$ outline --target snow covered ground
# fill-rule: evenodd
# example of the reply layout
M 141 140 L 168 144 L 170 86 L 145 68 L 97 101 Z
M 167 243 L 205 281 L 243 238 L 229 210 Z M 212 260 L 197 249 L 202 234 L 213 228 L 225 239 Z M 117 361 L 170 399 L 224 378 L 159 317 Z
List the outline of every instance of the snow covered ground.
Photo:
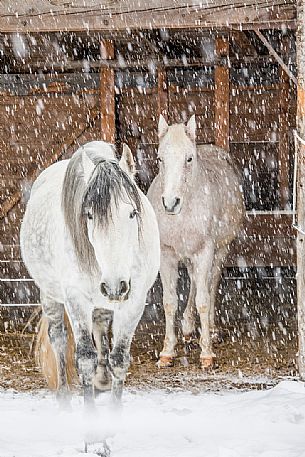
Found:
M 186 392 L 177 392 L 167 393 L 163 391 L 127 391 L 124 395 L 124 409 L 119 417 L 111 415 L 108 409 L 108 395 L 98 400 L 98 416 L 96 430 L 100 437 L 113 435 L 107 441 L 111 449 L 111 457 L 284 457 L 305 457 L 305 387 L 303 383 L 292 381 L 283 381 L 274 388 L 263 391 L 208 393 L 194 394 Z M 83 443 L 84 435 L 91 426 L 91 420 L 85 417 L 82 410 L 82 403 L 79 397 L 74 398 L 71 412 L 63 412 L 58 410 L 56 402 L 52 395 L 43 393 L 29 394 L 1 391 L 0 396 L 0 457 L 80 457 L 84 453 Z

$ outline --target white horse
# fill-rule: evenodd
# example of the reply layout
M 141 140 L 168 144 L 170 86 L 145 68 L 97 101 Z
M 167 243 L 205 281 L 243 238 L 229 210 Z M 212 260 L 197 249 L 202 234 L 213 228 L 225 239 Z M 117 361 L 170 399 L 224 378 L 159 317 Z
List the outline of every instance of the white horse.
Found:
M 210 330 L 214 324 L 214 301 L 220 277 L 222 262 L 226 255 L 230 243 L 240 229 L 244 212 L 244 206 L 240 180 L 230 163 L 229 157 L 225 151 L 215 145 L 204 145 L 196 148 L 196 127 L 195 116 L 192 116 L 187 124 L 176 124 L 169 126 L 161 114 L 158 127 L 159 143 L 158 157 L 160 162 L 160 170 L 148 192 L 148 196 L 155 210 L 158 219 L 161 241 L 161 264 L 160 271 L 163 288 L 163 299 L 166 321 L 166 332 L 163 350 L 160 355 L 159 366 L 164 367 L 172 365 L 177 341 L 174 326 L 175 315 L 177 308 L 177 294 L 178 262 L 183 261 L 187 267 L 191 281 L 190 292 L 182 323 L 182 328 L 185 339 L 189 338 L 195 329 L 194 310 L 198 311 L 201 323 L 200 345 L 201 349 L 201 362 L 203 369 L 211 366 L 215 356 L 212 350 Z
M 131 152 L 125 144 L 121 161 L 116 161 L 114 146 L 100 141 L 95 141 L 80 147 L 70 160 L 62 160 L 43 171 L 33 185 L 21 228 L 21 249 L 24 262 L 41 291 L 43 314 L 47 320 L 47 327 L 43 327 L 44 337 L 48 334 L 55 355 L 58 397 L 65 402 L 69 401 L 70 395 L 67 380 L 67 341 L 63 314 L 68 316 L 75 342 L 76 364 L 84 391 L 85 405 L 93 405 L 93 385 L 101 390 L 108 390 L 112 383 L 112 399 L 120 401 L 124 382 L 130 359 L 130 346 L 135 330 L 144 310 L 147 292 L 154 282 L 159 268 L 159 233 L 155 214 L 148 200 L 136 185 L 133 179 L 135 168 Z M 112 349 L 109 354 L 108 334 L 112 323 Z

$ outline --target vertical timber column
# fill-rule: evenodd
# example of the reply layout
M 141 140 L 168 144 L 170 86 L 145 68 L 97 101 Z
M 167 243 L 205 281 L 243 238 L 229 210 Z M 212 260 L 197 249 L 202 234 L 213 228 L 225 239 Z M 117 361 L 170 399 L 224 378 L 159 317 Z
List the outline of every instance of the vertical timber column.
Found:
M 297 294 L 298 316 L 298 335 L 299 339 L 298 358 L 298 368 L 301 379 L 305 381 L 305 276 L 305 236 L 298 230 L 297 237 Z M 304 140 L 305 136 L 305 0 L 297 0 L 297 7 L 298 26 L 297 31 L 297 57 L 298 79 L 297 106 L 297 125 L 298 133 Z M 299 141 L 296 153 L 298 154 L 298 173 L 297 196 L 297 214 L 298 226 L 304 230 L 305 226 L 305 147 Z
M 110 143 L 115 143 L 115 92 L 114 69 L 106 65 L 108 64 L 102 64 L 100 71 L 100 102 L 101 124 L 101 139 Z M 113 41 L 101 41 L 101 60 L 110 60 L 114 59 L 114 45 Z
M 225 64 L 221 63 L 215 67 L 215 144 L 226 150 L 229 150 L 229 137 L 230 133 L 229 112 L 229 102 L 230 80 L 229 67 Z M 223 59 L 229 57 L 229 39 L 222 37 L 216 37 L 215 47 L 216 57 L 218 59 Z
M 279 201 L 281 209 L 288 209 L 287 207 L 289 200 L 289 128 L 289 118 L 288 120 L 289 112 L 290 90 L 290 79 L 286 72 L 281 67 L 279 70 L 280 82 L 279 99 L 280 106 L 279 121 L 279 139 L 278 160 L 279 168 L 278 172 L 279 186 Z
M 168 91 L 167 78 L 166 69 L 163 67 L 159 67 L 158 70 L 158 117 L 162 114 L 168 122 L 169 121 L 168 116 Z

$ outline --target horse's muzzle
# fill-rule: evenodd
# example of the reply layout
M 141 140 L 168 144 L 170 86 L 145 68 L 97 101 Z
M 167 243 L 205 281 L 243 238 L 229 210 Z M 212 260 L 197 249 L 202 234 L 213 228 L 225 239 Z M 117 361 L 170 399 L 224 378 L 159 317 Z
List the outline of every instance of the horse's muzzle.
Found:
M 181 199 L 177 197 L 176 197 L 171 201 L 166 201 L 164 197 L 162 197 L 162 202 L 165 210 L 168 214 L 175 215 L 180 213 L 181 209 Z
M 131 286 L 131 280 L 128 282 L 124 280 L 120 280 L 115 288 L 110 286 L 106 282 L 102 282 L 100 286 L 100 288 L 102 295 L 106 297 L 109 301 L 120 301 L 120 302 L 128 299 Z

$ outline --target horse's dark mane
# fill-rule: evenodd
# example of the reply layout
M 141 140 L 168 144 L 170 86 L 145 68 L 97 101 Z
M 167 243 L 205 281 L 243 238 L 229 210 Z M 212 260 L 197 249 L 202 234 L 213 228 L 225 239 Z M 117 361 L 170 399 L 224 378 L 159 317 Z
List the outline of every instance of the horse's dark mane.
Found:
M 114 200 L 115 205 L 126 196 L 139 214 L 141 213 L 141 198 L 135 185 L 128 176 L 121 168 L 118 163 L 119 162 L 102 160 L 96 166 L 88 186 L 84 195 L 82 208 L 84 212 L 89 208 L 91 209 L 97 220 L 103 227 L 107 227 L 111 219 L 111 204 Z
M 89 209 L 92 212 L 95 223 L 100 224 L 103 228 L 107 228 L 112 219 L 112 213 L 113 203 L 117 207 L 119 202 L 125 199 L 131 203 L 137 212 L 140 225 L 142 206 L 140 195 L 136 186 L 126 173 L 122 170 L 118 162 L 114 158 L 106 159 L 100 154 L 86 152 L 95 165 L 93 172 L 88 184 L 85 182 L 82 164 L 82 151 L 78 151 L 71 159 L 68 165 L 64 179 L 62 195 L 62 205 L 65 221 L 72 240 L 79 265 L 83 271 L 93 272 L 98 270 L 97 264 L 93 248 L 88 238 L 87 227 L 87 213 Z

